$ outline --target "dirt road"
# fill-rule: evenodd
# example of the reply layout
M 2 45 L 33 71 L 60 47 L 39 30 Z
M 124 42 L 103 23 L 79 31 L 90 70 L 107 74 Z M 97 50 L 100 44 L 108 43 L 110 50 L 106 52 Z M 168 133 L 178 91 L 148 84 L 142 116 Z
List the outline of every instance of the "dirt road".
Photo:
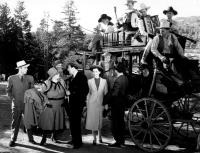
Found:
M 6 95 L 5 89 L 6 83 L 1 83 L 0 86 L 0 153 L 65 153 L 63 152 L 72 153 L 134 153 L 144 153 L 144 152 L 137 148 L 132 142 L 129 137 L 127 137 L 126 146 L 126 147 L 118 149 L 110 148 L 107 145 L 108 143 L 112 143 L 113 140 L 111 135 L 110 128 L 110 121 L 107 119 L 104 120 L 103 125 L 103 139 L 104 143 L 102 144 L 98 144 L 95 146 L 92 145 L 92 136 L 88 131 L 84 130 L 83 131 L 83 143 L 84 143 L 83 147 L 77 150 L 74 150 L 66 148 L 66 144 L 65 142 L 70 139 L 69 130 L 65 130 L 63 133 L 58 136 L 61 141 L 62 139 L 62 143 L 56 144 L 58 143 L 53 143 L 49 138 L 47 141 L 47 145 L 45 146 L 33 145 L 29 143 L 26 134 L 21 129 L 20 131 L 16 142 L 16 146 L 12 148 L 8 147 L 8 144 L 10 140 L 10 134 L 11 112 L 11 102 Z M 187 152 L 185 150 L 181 151 L 182 149 L 175 146 L 168 146 L 167 150 L 163 151 L 163 153 L 174 153 L 174 150 L 177 153 L 183 152 Z M 41 139 L 41 136 L 34 136 L 35 141 L 39 143 Z

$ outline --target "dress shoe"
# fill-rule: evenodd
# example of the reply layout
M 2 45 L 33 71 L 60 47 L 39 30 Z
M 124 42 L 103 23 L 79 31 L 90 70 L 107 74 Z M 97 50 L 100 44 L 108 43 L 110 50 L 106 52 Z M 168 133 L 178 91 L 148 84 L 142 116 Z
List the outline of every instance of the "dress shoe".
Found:
M 99 139 L 99 143 L 103 143 L 102 139 Z
M 117 143 L 109 144 L 108 146 L 112 148 L 121 148 L 121 144 L 116 142 Z
M 96 140 L 93 140 L 93 144 L 95 147 L 96 143 Z
M 29 143 L 34 144 L 38 144 L 33 140 L 29 140 Z
M 46 138 L 43 137 L 40 143 L 41 146 L 45 145 L 46 141 Z
M 10 141 L 9 143 L 9 147 L 14 147 L 15 146 L 15 142 L 14 141 Z

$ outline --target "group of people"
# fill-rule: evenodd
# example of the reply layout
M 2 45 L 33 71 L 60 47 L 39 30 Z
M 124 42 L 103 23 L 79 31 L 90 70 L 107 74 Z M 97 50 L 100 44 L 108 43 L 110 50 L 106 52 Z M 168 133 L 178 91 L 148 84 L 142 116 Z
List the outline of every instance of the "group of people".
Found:
M 147 58 L 148 59 L 150 52 L 157 60 L 162 62 L 164 67 L 167 67 L 171 69 L 170 75 L 173 75 L 174 82 L 179 85 L 183 83 L 183 82 L 187 82 L 191 80 L 197 80 L 199 75 L 197 71 L 197 64 L 196 66 L 184 56 L 184 51 L 185 43 L 187 38 L 179 36 L 179 26 L 177 22 L 172 18 L 179 13 L 171 6 L 164 10 L 162 14 L 166 15 L 166 19 L 158 20 L 156 24 L 147 12 L 151 8 L 143 3 L 141 3 L 138 10 L 134 8 L 136 2 L 138 1 L 132 0 L 127 0 L 127 11 L 123 17 L 117 19 L 117 28 L 113 28 L 112 30 L 108 31 L 108 23 L 111 22 L 111 17 L 105 14 L 102 14 L 99 21 L 99 28 L 101 32 L 95 35 L 91 43 L 93 47 L 92 50 L 94 52 L 98 50 L 98 46 L 94 46 L 99 42 L 101 42 L 103 33 L 110 33 L 114 31 L 118 33 L 120 40 L 120 35 L 124 35 L 123 33 L 125 32 L 125 39 L 131 39 L 135 40 L 139 37 L 145 36 L 147 39 L 146 45 L 142 56 L 140 62 L 143 66 L 148 64 Z M 148 26 L 144 19 L 144 18 L 148 18 L 150 20 L 151 26 L 156 25 L 153 28 L 153 32 L 150 33 L 148 30 Z M 144 40 L 138 39 L 139 40 L 143 41 Z
M 9 146 L 14 146 L 16 141 L 23 113 L 24 115 L 25 126 L 27 130 L 28 138 L 30 143 L 36 144 L 33 138 L 32 125 L 39 126 L 43 131 L 42 139 L 39 145 L 45 145 L 48 133 L 52 133 L 52 140 L 57 141 L 56 138 L 57 133 L 65 128 L 65 115 L 67 114 L 69 118 L 71 135 L 72 140 L 67 143 L 73 148 L 78 150 L 82 145 L 81 119 L 84 105 L 86 105 L 87 111 L 86 123 L 85 128 L 92 131 L 93 139 L 93 145 L 96 145 L 97 141 L 97 132 L 99 141 L 101 144 L 103 142 L 101 133 L 103 114 L 103 109 L 107 109 L 109 104 L 111 108 L 112 131 L 115 142 L 108 146 L 115 147 L 120 147 L 125 144 L 124 133 L 125 126 L 124 117 L 125 105 L 124 101 L 128 87 L 128 80 L 124 73 L 125 68 L 123 63 L 112 64 L 112 70 L 116 77 L 111 84 L 109 80 L 111 63 L 109 59 L 105 58 L 104 63 L 97 64 L 89 67 L 92 72 L 91 78 L 87 78 L 83 72 L 79 72 L 80 65 L 77 61 L 68 62 L 65 68 L 69 73 L 72 76 L 66 80 L 63 77 L 61 63 L 58 63 L 48 70 L 49 79 L 47 79 L 39 90 L 35 89 L 34 84 L 34 80 L 32 76 L 26 75 L 29 65 L 24 60 L 17 62 L 18 73 L 9 77 L 8 80 L 8 95 L 12 101 L 12 110 L 11 139 Z M 127 0 L 127 4 L 129 12 L 122 18 L 118 20 L 118 29 L 122 29 L 124 31 L 140 31 L 140 34 L 149 37 L 149 40 L 143 54 L 141 62 L 142 64 L 146 64 L 146 58 L 150 52 L 163 64 L 163 68 L 170 61 L 173 66 L 173 71 L 177 73 L 176 78 L 181 78 L 188 81 L 189 80 L 194 79 L 190 76 L 195 73 L 195 70 L 191 69 L 189 61 L 184 56 L 184 51 L 177 38 L 171 31 L 177 31 L 177 23 L 171 18 L 178 13 L 171 7 L 170 7 L 162 12 L 167 15 L 167 19 L 160 21 L 160 26 L 158 27 L 159 33 L 153 36 L 146 31 L 145 31 L 142 18 L 147 15 L 149 7 L 142 3 L 139 11 L 133 8 L 136 1 L 131 0 Z M 96 35 L 89 46 L 92 51 L 96 53 L 96 47 L 99 45 L 102 33 L 114 31 L 113 25 L 109 16 L 103 13 L 98 21 L 99 22 L 97 30 L 98 34 Z M 33 95 L 37 95 L 39 97 L 35 100 Z M 162 87 L 162 90 L 168 90 L 168 88 Z M 34 109 L 39 108 L 34 111 L 32 105 L 35 105 Z M 182 64 L 185 68 L 180 68 Z M 104 70 L 104 77 L 102 74 Z
M 111 22 L 112 18 L 106 14 L 102 14 L 99 19 L 98 22 L 97 31 L 90 43 L 88 47 L 89 50 L 92 50 L 93 53 L 96 53 L 102 46 L 103 34 L 108 33 L 114 33 L 112 32 L 118 33 L 119 37 L 119 42 L 124 40 L 120 40 L 124 38 L 123 36 L 125 32 L 125 41 L 125 42 L 129 42 L 137 40 L 136 42 L 142 42 L 141 38 L 142 36 L 147 37 L 148 42 L 147 43 L 144 54 L 141 61 L 143 63 L 147 62 L 145 60 L 147 55 L 151 48 L 153 37 L 159 33 L 159 30 L 153 30 L 153 32 L 149 33 L 147 29 L 148 29 L 148 27 L 145 23 L 144 18 L 146 17 L 151 17 L 148 13 L 149 8 L 150 10 L 150 6 L 148 6 L 143 3 L 140 4 L 138 10 L 134 8 L 137 1 L 133 0 L 127 0 L 127 8 L 126 13 L 122 16 L 124 17 L 117 18 L 117 23 L 115 27 Z M 176 21 L 174 19 L 173 21 L 173 16 L 177 15 L 178 13 L 177 11 L 173 9 L 174 8 L 170 6 L 169 8 L 163 11 L 163 14 L 165 14 L 167 18 L 166 19 L 169 23 L 170 28 L 170 32 L 178 33 L 178 29 L 179 27 Z M 157 23 L 150 18 L 149 18 L 151 23 L 150 27 L 155 25 L 158 26 L 160 21 L 156 21 Z M 152 27 L 155 28 L 157 27 Z
M 57 138 L 57 134 L 66 128 L 65 119 L 66 114 L 69 118 L 71 136 L 72 140 L 68 142 L 67 147 L 77 149 L 81 147 L 82 145 L 81 119 L 84 105 L 86 105 L 87 111 L 86 123 L 85 128 L 92 131 L 93 138 L 93 145 L 97 145 L 97 131 L 99 143 L 103 142 L 101 134 L 103 115 L 103 108 L 108 109 L 108 104 L 111 106 L 112 122 L 112 130 L 114 138 L 117 141 L 109 146 L 120 147 L 124 142 L 124 130 L 125 126 L 124 119 L 124 105 L 123 100 L 125 96 L 128 84 L 128 80 L 123 73 L 124 69 L 123 64 L 119 64 L 115 67 L 116 79 L 112 88 L 113 89 L 108 89 L 108 84 L 106 79 L 102 77 L 103 67 L 99 65 L 94 65 L 89 68 L 93 74 L 93 78 L 87 79 L 84 73 L 79 71 L 80 65 L 77 61 L 68 62 L 65 68 L 69 73 L 72 76 L 65 81 L 58 69 L 60 63 L 51 68 L 47 72 L 49 76 L 47 80 L 43 83 L 41 87 L 37 88 L 34 85 L 34 80 L 32 76 L 26 75 L 29 65 L 24 60 L 17 62 L 18 73 L 9 77 L 7 90 L 8 95 L 12 101 L 12 114 L 11 135 L 11 139 L 9 145 L 11 147 L 15 146 L 16 141 L 22 117 L 24 115 L 24 123 L 27 133 L 29 142 L 33 144 L 38 144 L 34 141 L 32 128 L 36 126 L 42 129 L 42 138 L 40 144 L 45 146 L 48 134 L 51 134 L 53 142 L 58 142 Z M 103 103 L 105 96 L 109 97 L 109 102 Z

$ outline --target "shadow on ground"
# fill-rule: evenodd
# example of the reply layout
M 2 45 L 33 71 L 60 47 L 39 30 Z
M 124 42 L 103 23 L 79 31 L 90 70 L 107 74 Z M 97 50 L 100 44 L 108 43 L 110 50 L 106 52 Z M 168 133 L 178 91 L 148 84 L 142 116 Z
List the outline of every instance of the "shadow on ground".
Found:
M 71 153 L 104 153 L 145 153 L 136 146 L 132 142 L 128 131 L 126 131 L 126 142 L 127 146 L 125 148 L 115 149 L 107 147 L 108 143 L 112 143 L 112 138 L 110 120 L 104 118 L 102 132 L 103 136 L 103 140 L 105 143 L 94 146 L 92 144 L 92 137 L 91 132 L 86 130 L 85 130 L 83 126 L 83 140 L 84 144 L 82 148 L 77 150 L 72 150 L 67 148 L 66 141 L 70 139 L 70 133 L 68 129 L 58 135 L 58 139 L 64 142 L 59 144 L 53 143 L 49 138 L 46 146 L 32 145 L 27 142 L 27 137 L 23 130 L 20 130 L 18 137 L 17 143 L 16 147 L 12 148 L 8 147 L 8 145 L 10 138 L 11 111 L 11 103 L 6 95 L 5 86 L 0 84 L 0 152 L 7 153 L 5 152 L 18 153 L 39 153 L 43 152 L 54 153 L 66 152 Z M 174 134 L 173 135 L 172 140 L 166 150 L 162 151 L 162 153 L 192 153 L 191 148 L 194 149 L 196 143 L 196 139 L 187 140 Z M 41 137 L 41 133 L 34 137 L 36 142 L 40 143 Z M 180 148 L 190 148 L 187 150 L 180 150 Z M 50 139 L 50 134 L 49 137 Z

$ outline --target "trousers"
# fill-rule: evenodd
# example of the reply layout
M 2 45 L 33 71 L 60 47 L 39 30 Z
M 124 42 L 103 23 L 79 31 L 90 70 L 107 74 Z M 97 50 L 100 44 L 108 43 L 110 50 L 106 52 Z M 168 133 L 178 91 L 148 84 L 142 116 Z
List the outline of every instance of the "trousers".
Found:
M 123 104 L 121 103 L 116 103 L 118 102 L 111 104 L 111 110 L 112 126 L 112 133 L 114 138 L 116 142 L 116 143 L 123 144 L 124 144 L 125 140 L 124 135 L 125 128 L 124 113 L 125 109 Z
M 21 121 L 23 113 L 24 113 L 23 109 L 22 109 L 15 107 L 13 108 L 12 109 L 12 116 L 11 131 L 11 141 L 14 141 L 15 142 L 17 138 L 18 134 Z M 31 129 L 27 129 L 27 133 L 29 141 L 32 141 L 33 140 L 33 136 L 32 131 Z

